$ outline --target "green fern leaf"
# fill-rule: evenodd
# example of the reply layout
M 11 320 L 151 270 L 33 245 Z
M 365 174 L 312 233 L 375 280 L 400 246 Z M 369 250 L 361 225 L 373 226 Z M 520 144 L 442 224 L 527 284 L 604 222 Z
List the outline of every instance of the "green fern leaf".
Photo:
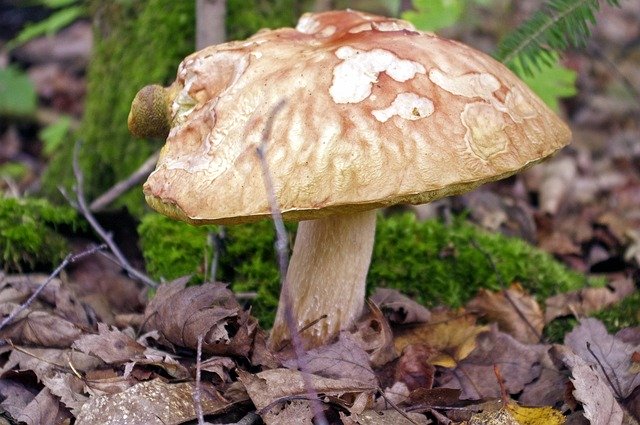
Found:
M 590 25 L 595 24 L 595 14 L 600 10 L 600 2 L 596 0 L 548 0 L 543 7 L 517 29 L 509 34 L 500 44 L 498 48 L 497 58 L 511 68 L 517 59 L 523 73 L 529 75 L 533 73 L 532 68 L 539 70 L 543 67 L 553 65 L 554 59 L 554 54 L 565 50 L 570 47 L 583 47 L 591 32 Z M 620 0 L 606 0 L 608 4 L 619 7 Z

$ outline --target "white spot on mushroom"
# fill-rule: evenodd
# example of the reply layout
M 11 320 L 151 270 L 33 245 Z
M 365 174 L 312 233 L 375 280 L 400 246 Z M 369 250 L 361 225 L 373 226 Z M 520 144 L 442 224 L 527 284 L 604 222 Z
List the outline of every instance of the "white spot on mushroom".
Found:
M 310 13 L 304 13 L 300 18 L 295 28 L 298 31 L 305 34 L 314 34 L 319 31 L 320 25 L 318 21 L 314 19 L 314 15 Z
M 455 95 L 471 98 L 475 97 L 479 97 L 490 102 L 495 100 L 493 93 L 500 88 L 501 84 L 497 78 L 491 74 L 487 73 L 475 73 L 458 76 L 451 76 L 446 74 L 436 67 L 429 72 L 429 79 L 441 88 Z
M 398 82 L 403 82 L 415 77 L 416 73 L 427 74 L 424 66 L 417 62 L 401 59 L 390 51 L 382 49 L 375 49 L 368 51 L 362 51 L 346 45 L 336 50 L 335 55 L 344 61 L 334 68 L 332 85 L 329 92 L 335 103 L 357 103 L 367 98 L 371 93 L 372 84 L 376 82 L 380 73 L 384 72 Z
M 262 52 L 258 51 L 252 51 L 251 54 L 253 56 L 258 59 L 259 59 L 263 56 Z
M 509 139 L 507 135 L 504 131 L 506 124 L 503 113 L 495 109 L 492 105 L 481 102 L 474 102 L 466 105 L 461 115 L 461 120 L 466 129 L 465 140 L 468 146 L 474 154 L 483 160 L 487 160 L 492 156 L 504 151 L 506 149 Z
M 415 120 L 430 116 L 434 111 L 434 107 L 433 103 L 429 98 L 421 97 L 414 93 L 405 92 L 398 94 L 390 106 L 381 110 L 373 110 L 372 113 L 377 120 L 381 122 L 385 122 L 395 115 L 397 115 L 404 119 Z

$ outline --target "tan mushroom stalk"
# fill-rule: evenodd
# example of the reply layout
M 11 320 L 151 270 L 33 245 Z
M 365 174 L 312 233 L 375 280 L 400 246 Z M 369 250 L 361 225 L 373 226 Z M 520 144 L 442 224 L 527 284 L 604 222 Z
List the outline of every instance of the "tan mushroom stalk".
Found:
M 168 135 L 156 168 L 144 186 L 147 202 L 155 209 L 171 217 L 194 224 L 238 224 L 270 217 L 270 208 L 256 151 L 268 118 L 283 99 L 286 103 L 273 120 L 265 156 L 284 219 L 300 221 L 286 282 L 298 331 L 323 315 L 328 315 L 301 334 L 309 346 L 327 342 L 341 330 L 349 328 L 361 313 L 364 300 L 364 284 L 372 250 L 376 208 L 399 203 L 417 204 L 473 189 L 483 183 L 507 177 L 555 153 L 570 141 L 570 130 L 514 74 L 493 59 L 462 44 L 418 31 L 404 21 L 350 11 L 303 15 L 296 27 L 262 31 L 249 39 L 209 47 L 187 57 L 179 66 L 177 78 L 169 89 L 144 88 L 131 106 L 130 127 L 140 135 Z M 289 338 L 281 303 L 270 339 L 275 348 Z

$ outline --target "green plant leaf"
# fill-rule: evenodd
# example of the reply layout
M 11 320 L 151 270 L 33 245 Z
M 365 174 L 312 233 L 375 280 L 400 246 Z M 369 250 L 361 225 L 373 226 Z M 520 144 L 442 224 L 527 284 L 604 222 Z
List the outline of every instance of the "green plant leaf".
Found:
M 577 74 L 574 70 L 567 68 L 560 64 L 558 54 L 552 54 L 553 62 L 542 66 L 532 73 L 526 73 L 519 58 L 511 62 L 511 69 L 553 110 L 559 112 L 559 99 L 571 97 L 577 94 L 576 82 Z
M 40 139 L 44 144 L 43 151 L 45 155 L 50 156 L 55 153 L 66 140 L 71 128 L 71 117 L 67 116 L 63 116 L 56 122 L 47 126 L 40 131 L 38 135 Z
M 82 6 L 69 6 L 55 12 L 47 18 L 36 23 L 29 24 L 13 39 L 8 42 L 5 46 L 8 51 L 35 38 L 45 35 L 52 35 L 81 17 L 87 14 L 86 8 Z
M 36 93 L 33 84 L 27 75 L 23 71 L 11 66 L 0 70 L 0 116 L 27 116 L 33 114 L 36 108 Z
M 460 18 L 464 10 L 465 2 L 461 0 L 413 0 L 413 4 L 415 11 L 407 11 L 402 14 L 402 18 L 414 24 L 418 29 L 426 31 L 437 31 L 455 24 Z

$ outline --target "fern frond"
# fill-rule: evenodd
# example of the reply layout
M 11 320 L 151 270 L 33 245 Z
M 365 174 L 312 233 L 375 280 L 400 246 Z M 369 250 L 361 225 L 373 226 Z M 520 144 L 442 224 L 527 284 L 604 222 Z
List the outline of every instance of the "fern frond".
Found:
M 532 68 L 539 70 L 544 66 L 550 66 L 553 62 L 555 53 L 564 51 L 569 47 L 583 47 L 591 32 L 590 25 L 595 24 L 595 15 L 600 9 L 600 0 L 548 0 L 544 6 L 518 28 L 503 39 L 498 48 L 497 58 L 508 66 L 513 67 L 514 61 L 518 60 L 522 70 L 525 74 L 532 74 Z M 605 0 L 609 5 L 620 7 L 620 0 Z

